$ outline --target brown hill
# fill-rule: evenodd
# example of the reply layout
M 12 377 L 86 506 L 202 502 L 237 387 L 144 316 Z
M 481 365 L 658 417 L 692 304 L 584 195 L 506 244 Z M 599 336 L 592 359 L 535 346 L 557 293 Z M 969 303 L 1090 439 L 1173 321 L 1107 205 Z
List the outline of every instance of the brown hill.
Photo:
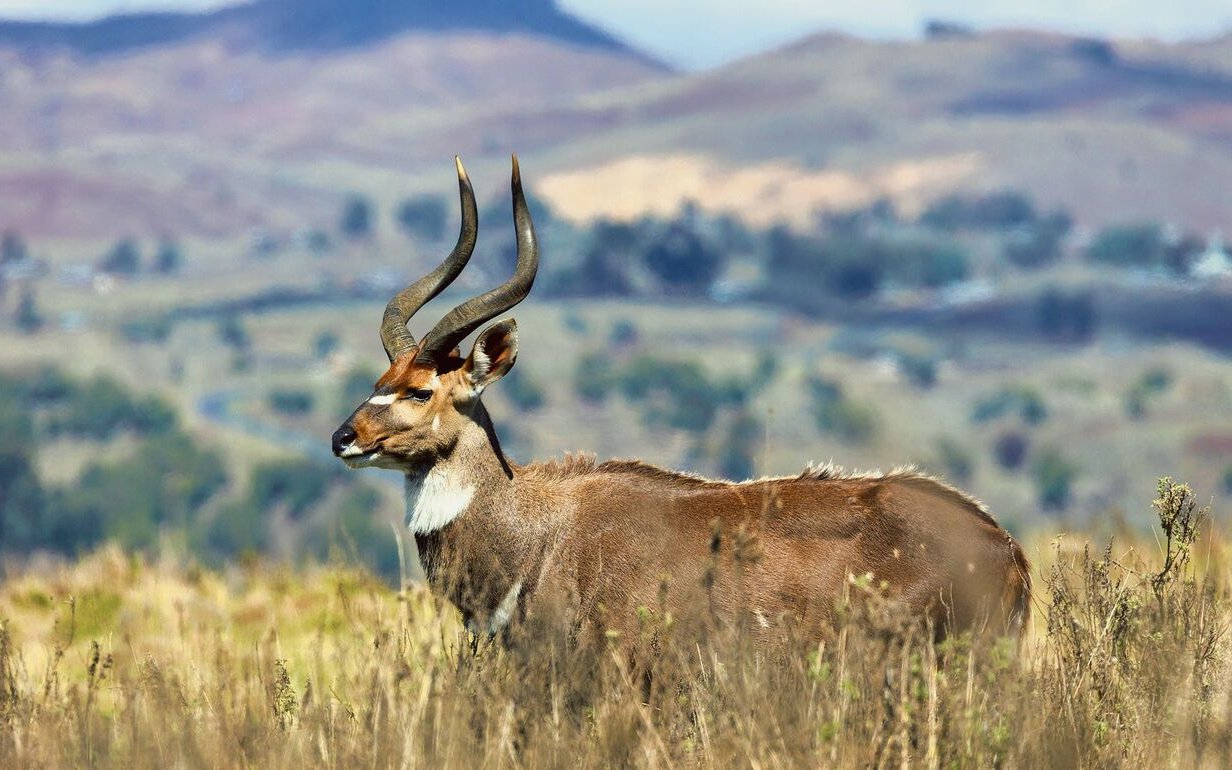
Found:
M 1065 205 L 1087 224 L 1147 217 L 1203 228 L 1232 223 L 1232 197 L 1223 194 L 1232 168 L 1232 38 L 1191 45 L 1116 43 L 1028 32 L 999 32 L 972 37 L 908 42 L 873 42 L 827 34 L 693 78 L 678 80 L 627 105 L 611 130 L 586 137 L 563 153 L 572 168 L 549 185 L 562 205 L 567 197 L 589 214 L 606 213 L 599 199 L 621 202 L 649 187 L 648 173 L 659 175 L 652 202 L 663 208 L 674 192 L 723 209 L 740 204 L 756 218 L 806 218 L 814 208 L 854 206 L 887 195 L 910 209 L 938 193 L 958 188 L 1023 188 L 1050 204 Z M 631 171 L 630 155 L 638 158 L 646 174 Z
M 586 94 L 664 77 L 664 69 L 636 54 L 571 45 L 538 36 L 462 33 L 442 35 L 411 34 L 374 46 L 313 55 L 239 52 L 219 41 L 196 41 L 92 61 L 64 53 L 0 51 L 0 96 L 7 118 L 0 122 L 0 223 L 37 235 L 92 237 L 170 232 L 223 238 L 255 225 L 300 227 L 334 215 L 338 195 L 352 189 L 380 191 L 388 180 L 402 186 L 414 181 L 410 169 L 446 167 L 451 154 L 503 154 L 520 146 L 518 127 L 504 121 L 528 103 L 547 113 Z M 575 136 L 579 127 L 571 120 L 548 120 L 535 128 L 536 144 Z
M 378 45 L 321 53 L 238 51 L 217 41 L 193 41 L 94 61 L 48 53 L 0 53 L 0 93 L 9 119 L 0 122 L 0 222 L 37 234 L 95 237 L 168 232 L 223 238 L 256 226 L 332 225 L 341 193 L 360 189 L 387 203 L 415 189 L 447 190 L 448 156 L 461 152 L 480 175 L 515 151 L 525 154 L 541 194 L 567 217 L 632 216 L 647 210 L 672 210 L 687 198 L 760 221 L 808 219 L 817 208 L 847 208 L 888 196 L 910 212 L 937 195 L 959 189 L 1023 188 L 1046 204 L 1065 205 L 1086 225 L 1146 217 L 1205 229 L 1232 223 L 1232 199 L 1223 190 L 1232 173 L 1232 38 L 1185 45 L 1099 41 L 1023 31 L 907 42 L 872 42 L 826 33 L 709 73 L 673 76 L 640 56 L 529 35 L 470 32 L 402 35 Z

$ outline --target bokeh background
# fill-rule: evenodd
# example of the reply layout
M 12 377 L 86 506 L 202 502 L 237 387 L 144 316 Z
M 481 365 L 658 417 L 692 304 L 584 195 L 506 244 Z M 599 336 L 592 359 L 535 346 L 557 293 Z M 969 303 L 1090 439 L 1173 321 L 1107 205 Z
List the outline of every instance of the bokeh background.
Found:
M 734 478 L 795 473 L 812 461 L 870 470 L 914 463 L 978 495 L 1015 532 L 1146 527 L 1157 476 L 1186 478 L 1203 501 L 1232 494 L 1232 262 L 1222 236 L 1232 225 L 1232 8 L 1208 2 L 1150 2 L 918 3 L 701 2 L 266 0 L 248 3 L 0 0 L 0 472 L 0 565 L 74 556 L 112 539 L 130 550 L 176 549 L 212 565 L 251 555 L 289 561 L 340 558 L 396 576 L 398 560 L 387 521 L 400 518 L 399 481 L 378 471 L 347 472 L 328 454 L 329 435 L 384 370 L 376 328 L 386 299 L 445 255 L 457 226 L 453 154 L 465 158 L 482 203 L 479 249 L 466 274 L 411 324 L 420 334 L 453 304 L 506 278 L 514 260 L 507 183 L 510 152 L 519 153 L 544 251 L 534 295 L 517 309 L 522 348 L 516 372 L 485 395 L 508 453 L 520 463 L 580 450 Z

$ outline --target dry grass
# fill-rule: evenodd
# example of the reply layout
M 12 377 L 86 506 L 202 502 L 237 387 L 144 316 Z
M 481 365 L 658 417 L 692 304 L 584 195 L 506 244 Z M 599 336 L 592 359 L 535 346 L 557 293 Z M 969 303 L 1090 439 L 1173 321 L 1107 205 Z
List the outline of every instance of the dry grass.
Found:
M 846 623 L 817 647 L 754 651 L 738 628 L 719 629 L 703 640 L 676 638 L 673 625 L 648 612 L 644 632 L 658 654 L 632 657 L 617 640 L 590 647 L 542 628 L 506 649 L 487 644 L 473 651 L 453 616 L 426 593 L 395 594 L 353 570 L 318 568 L 293 573 L 255 564 L 219 575 L 186 567 L 170 558 L 148 563 L 106 549 L 73 566 L 12 576 L 0 589 L 0 766 L 188 767 L 325 765 L 378 767 L 864 766 L 1226 766 L 1232 737 L 1226 632 L 1232 614 L 1225 540 L 1199 531 L 1202 518 L 1186 488 L 1164 482 L 1157 504 L 1162 530 L 1152 559 L 1121 542 L 1093 551 L 1068 537 L 1040 548 L 1035 630 L 1017 653 L 1009 642 L 976 646 L 962 638 L 939 645 L 882 612 L 862 581 L 853 582 Z

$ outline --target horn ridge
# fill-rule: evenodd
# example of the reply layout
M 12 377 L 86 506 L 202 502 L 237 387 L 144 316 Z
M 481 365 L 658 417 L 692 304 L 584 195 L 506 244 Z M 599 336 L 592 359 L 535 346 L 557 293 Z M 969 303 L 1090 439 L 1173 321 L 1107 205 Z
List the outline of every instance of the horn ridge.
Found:
M 406 325 L 413 314 L 447 287 L 457 277 L 468 262 L 473 252 L 477 238 L 478 213 L 473 189 L 460 157 L 454 156 L 458 177 L 461 217 L 461 222 L 457 242 L 453 250 L 432 272 L 416 281 L 394 296 L 386 306 L 380 328 L 382 344 L 391 363 L 415 348 L 416 342 Z
M 416 357 L 416 363 L 436 364 L 441 355 L 446 355 L 481 324 L 521 302 L 530 292 L 538 269 L 539 253 L 532 218 L 523 192 L 518 161 L 515 154 L 512 159 L 511 189 L 513 201 L 513 215 L 517 244 L 517 263 L 513 276 L 503 284 L 483 294 L 463 302 L 443 317 L 424 338 Z

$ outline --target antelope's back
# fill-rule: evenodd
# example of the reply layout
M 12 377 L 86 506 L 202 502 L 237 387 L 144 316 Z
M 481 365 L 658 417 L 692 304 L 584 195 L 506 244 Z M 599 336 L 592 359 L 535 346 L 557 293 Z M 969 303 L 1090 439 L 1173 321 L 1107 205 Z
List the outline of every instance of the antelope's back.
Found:
M 915 616 L 930 618 L 938 629 L 986 629 L 991 632 L 1017 634 L 1025 623 L 1031 594 L 1027 562 L 1019 546 L 977 501 L 941 482 L 915 472 L 850 476 L 829 468 L 792 477 L 731 484 L 671 472 L 637 463 L 608 463 L 576 470 L 574 552 L 584 561 L 577 566 L 590 595 L 610 608 L 621 605 L 652 606 L 661 599 L 663 576 L 670 576 L 674 601 L 682 612 L 699 602 L 728 614 L 743 608 L 770 622 L 783 614 L 808 624 L 833 622 L 835 604 L 858 577 Z

